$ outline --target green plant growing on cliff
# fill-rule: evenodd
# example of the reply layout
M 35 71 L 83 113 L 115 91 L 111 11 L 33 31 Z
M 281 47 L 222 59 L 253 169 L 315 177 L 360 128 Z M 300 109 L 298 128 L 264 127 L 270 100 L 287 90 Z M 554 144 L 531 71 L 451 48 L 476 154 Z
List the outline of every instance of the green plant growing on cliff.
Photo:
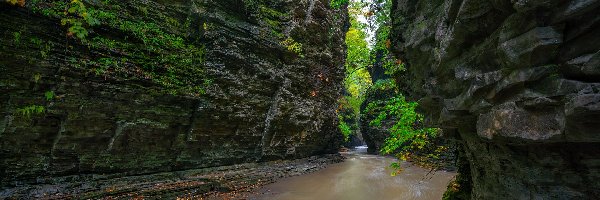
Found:
M 289 37 L 288 38 L 281 42 L 281 45 L 285 46 L 288 51 L 292 52 L 301 57 L 303 57 L 303 53 L 302 44 L 298 42 L 296 42 L 293 38 Z
M 369 24 L 369 27 L 375 28 L 375 35 L 372 39 L 373 48 L 371 52 L 370 61 L 372 63 L 383 66 L 384 73 L 388 75 L 396 75 L 406 70 L 404 62 L 391 53 L 392 42 L 390 36 L 392 27 L 390 14 L 392 4 L 391 0 L 373 0 L 369 7 L 369 11 L 365 15 Z
M 342 8 L 341 7 L 341 6 L 349 3 L 349 0 L 330 0 L 330 7 L 336 9 Z
M 346 123 L 343 116 L 342 115 L 338 115 L 339 122 L 338 127 L 339 128 L 341 132 L 344 137 L 344 141 L 349 141 L 349 138 L 351 134 L 352 136 L 352 131 L 350 126 Z
M 34 83 L 37 83 L 41 80 L 42 76 L 40 73 L 36 73 L 32 76 Z
M 204 92 L 206 74 L 204 70 L 204 60 L 205 46 L 196 38 L 188 38 L 183 36 L 179 19 L 156 11 L 165 8 L 152 7 L 150 2 L 141 0 L 127 1 L 118 1 L 102 0 L 94 1 L 72 0 L 67 1 L 33 0 L 29 3 L 32 11 L 48 17 L 60 20 L 68 30 L 67 34 L 79 39 L 76 43 L 67 45 L 74 47 L 81 46 L 89 49 L 82 58 L 74 58 L 68 55 L 64 62 L 72 67 L 82 69 L 88 69 L 93 73 L 104 78 L 117 77 L 128 79 L 138 79 L 151 81 L 162 87 L 156 89 L 160 92 L 172 94 L 197 96 Z M 53 46 L 39 46 L 43 58 L 47 57 Z M 148 16 L 133 15 L 132 11 L 142 11 L 148 12 Z M 102 25 L 102 31 L 92 32 L 90 28 Z M 105 35 L 106 30 L 120 33 L 117 35 Z M 191 23 L 188 16 L 186 24 Z M 137 10 L 130 10 L 131 6 Z
M 30 105 L 21 108 L 17 108 L 16 111 L 18 113 L 22 116 L 26 118 L 30 118 L 32 115 L 36 115 L 41 114 L 45 112 L 45 107 L 40 105 Z
M 13 32 L 13 42 L 15 45 L 19 45 L 21 42 L 21 34 L 22 36 L 21 32 Z
M 369 125 L 373 127 L 378 127 L 387 130 L 389 133 L 380 151 L 383 154 L 393 154 L 403 160 L 409 159 L 414 154 L 427 157 L 437 158 L 444 147 L 433 144 L 434 138 L 438 136 L 439 129 L 426 127 L 423 124 L 423 116 L 417 112 L 418 103 L 407 101 L 405 97 L 400 93 L 400 89 L 392 77 L 390 79 L 379 80 L 368 90 L 392 96 L 375 101 L 370 102 L 362 112 L 368 116 L 376 116 L 370 121 Z M 402 74 L 406 69 L 405 63 L 391 52 L 392 46 L 391 34 L 392 34 L 391 14 L 392 0 L 372 0 L 367 3 L 368 5 L 363 7 L 368 10 L 364 15 L 368 24 L 367 29 L 375 30 L 375 34 L 371 42 L 372 48 L 368 53 L 370 57 L 364 58 L 365 53 L 354 55 L 349 54 L 348 59 L 352 60 L 360 56 L 360 62 L 365 62 L 376 67 L 380 67 L 384 69 L 384 73 L 390 76 L 396 78 Z M 399 169 L 401 164 L 395 163 L 392 168 Z M 365 9 L 359 9 L 350 13 L 357 12 L 361 12 Z M 349 52 L 353 47 L 348 45 Z M 391 175 L 396 175 L 397 171 Z M 362 4 L 366 1 L 360 1 Z M 350 9 L 352 11 L 352 3 Z
M 88 35 L 88 31 L 86 26 L 93 26 L 97 25 L 101 22 L 93 16 L 93 12 L 88 11 L 84 3 L 80 0 L 72 0 L 67 6 L 65 16 L 61 20 L 61 25 L 65 26 L 65 24 L 69 26 L 67 35 L 74 35 L 78 38 L 83 40 Z
M 44 94 L 46 101 L 50 101 L 54 99 L 56 95 L 55 95 L 54 91 L 46 91 Z
M 31 43 L 36 47 L 40 49 L 40 56 L 44 59 L 48 58 L 49 54 L 52 49 L 53 45 L 50 43 L 46 43 L 45 45 L 41 39 L 36 37 L 32 37 L 30 40 Z
M 369 103 L 364 112 L 375 114 L 377 117 L 368 124 L 374 127 L 381 127 L 385 126 L 389 133 L 380 151 L 383 154 L 393 154 L 402 160 L 407 160 L 416 152 L 428 150 L 436 145 L 431 142 L 439 135 L 439 129 L 426 127 L 423 124 L 423 116 L 416 111 L 419 103 L 407 101 L 402 94 L 396 92 L 396 95 L 388 99 Z M 434 151 L 421 156 L 428 157 L 434 159 L 438 159 L 440 154 L 446 147 L 441 146 L 436 146 Z M 375 89 L 392 89 L 396 87 L 395 84 L 390 84 L 389 81 L 382 81 L 375 84 Z M 400 167 L 397 164 L 391 167 Z M 397 174 L 397 171 L 392 174 L 393 175 Z

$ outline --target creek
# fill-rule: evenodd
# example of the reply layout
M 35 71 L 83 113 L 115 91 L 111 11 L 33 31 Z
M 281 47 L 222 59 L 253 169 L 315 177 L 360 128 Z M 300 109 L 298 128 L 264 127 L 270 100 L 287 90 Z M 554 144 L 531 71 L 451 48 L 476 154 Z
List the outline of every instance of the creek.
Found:
M 395 176 L 390 175 L 395 170 L 389 167 L 391 163 L 397 162 L 396 158 L 384 156 L 366 154 L 366 145 L 350 151 L 341 153 L 348 158 L 344 162 L 335 164 L 317 172 L 305 175 L 287 178 L 259 189 L 258 194 L 248 199 L 267 200 L 377 200 L 408 200 L 412 199 L 427 200 L 440 200 L 448 184 L 456 174 L 452 172 L 438 171 L 433 171 L 419 167 L 407 162 L 401 162 L 403 171 Z

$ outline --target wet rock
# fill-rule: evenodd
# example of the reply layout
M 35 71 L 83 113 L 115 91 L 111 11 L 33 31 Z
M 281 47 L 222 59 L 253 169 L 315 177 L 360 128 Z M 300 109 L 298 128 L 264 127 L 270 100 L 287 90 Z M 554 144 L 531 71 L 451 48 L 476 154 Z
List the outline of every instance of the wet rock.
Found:
M 550 112 L 542 110 L 536 112 L 526 111 L 524 109 L 517 107 L 515 103 L 511 102 L 512 103 L 503 104 L 492 108 L 490 112 L 479 115 L 477 122 L 477 134 L 481 137 L 491 139 L 498 137 L 518 138 L 532 140 L 549 140 L 553 137 L 561 134 L 562 129 L 564 129 L 564 116 L 551 111 Z
M 87 28 L 90 33 L 85 41 L 66 36 L 65 28 L 55 16 L 41 13 L 51 2 L 28 2 L 24 8 L 0 2 L 0 178 L 1 188 L 66 181 L 57 177 L 76 175 L 117 177 L 211 167 L 261 161 L 300 158 L 337 151 L 342 141 L 337 125 L 336 104 L 341 93 L 344 74 L 344 25 L 348 18 L 344 10 L 332 10 L 326 0 L 304 1 L 271 0 L 267 1 L 212 0 L 204 1 L 115 1 L 101 8 L 110 10 L 119 23 L 107 23 Z M 25 118 L 17 110 L 30 105 L 44 106 L 44 112 Z M 287 37 L 302 45 L 301 52 L 291 52 L 283 42 Z M 172 84 L 201 86 L 190 91 L 177 93 Z M 169 82 L 171 75 L 185 69 L 187 79 Z M 187 54 L 192 45 L 200 49 L 186 59 L 176 57 Z M 162 43 L 170 37 L 181 39 Z M 56 94 L 51 98 L 45 96 L 45 92 Z M 145 33 L 159 34 L 140 38 Z M 207 93 L 197 95 L 201 87 Z M 98 9 L 100 4 L 88 5 Z
M 580 57 L 575 58 L 567 62 L 561 69 L 566 76 L 577 79 L 590 80 L 600 80 L 600 52 L 597 52 L 593 54 L 584 55 Z
M 558 1 L 548 0 L 519 0 L 514 3 L 514 9 L 518 11 L 519 12 L 525 12 L 530 11 L 535 9 L 539 9 L 550 8 L 557 5 L 559 3 Z
M 562 43 L 562 38 L 563 36 L 556 27 L 536 27 L 528 32 L 500 44 L 500 52 L 505 54 L 507 63 L 506 65 L 510 67 L 513 65 L 518 68 L 519 67 L 534 66 L 546 64 L 552 59 L 553 59 L 558 52 L 558 45 Z
M 329 154 L 320 156 L 313 156 L 308 158 L 260 163 L 241 163 L 236 165 L 149 174 L 134 176 L 81 176 L 59 177 L 65 181 L 59 182 L 25 186 L 7 189 L 0 192 L 0 198 L 19 198 L 26 199 L 30 198 L 55 199 L 130 199 L 135 197 L 154 198 L 187 198 L 198 199 L 231 196 L 227 199 L 238 199 L 240 194 L 246 193 L 257 188 L 274 182 L 282 178 L 301 175 L 317 171 L 326 167 L 330 164 L 342 162 L 345 158 L 338 154 Z
M 565 131 L 567 141 L 582 142 L 600 142 L 600 133 L 599 135 L 600 121 L 600 95 L 597 90 L 595 93 L 578 95 L 570 99 L 565 106 L 565 112 L 567 120 L 566 125 L 567 127 Z
M 453 137 L 463 143 L 465 159 L 468 163 L 472 188 L 470 199 L 596 199 L 600 194 L 600 186 L 593 180 L 600 177 L 598 149 L 599 122 L 598 97 L 598 53 L 600 46 L 598 35 L 600 14 L 596 11 L 600 1 L 594 0 L 516 0 L 487 2 L 471 1 L 420 2 L 408 1 L 398 1 L 393 14 L 393 33 L 392 46 L 398 56 L 407 63 L 407 75 L 397 80 L 402 80 L 411 99 L 436 103 L 420 104 L 430 126 L 444 127 L 448 137 Z M 414 35 L 418 23 L 431 29 L 422 33 L 435 32 L 435 37 Z M 417 46 L 428 46 L 433 48 L 425 49 Z M 416 47 L 414 41 L 420 41 Z

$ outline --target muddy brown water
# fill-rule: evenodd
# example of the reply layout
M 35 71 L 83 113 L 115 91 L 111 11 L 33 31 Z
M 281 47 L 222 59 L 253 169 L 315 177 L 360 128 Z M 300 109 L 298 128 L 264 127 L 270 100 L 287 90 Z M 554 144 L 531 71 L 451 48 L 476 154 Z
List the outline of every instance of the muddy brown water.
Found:
M 273 184 L 268 185 L 258 190 L 258 194 L 249 198 L 260 200 L 409 200 L 413 199 L 426 200 L 440 200 L 448 184 L 456 174 L 452 172 L 439 171 L 433 172 L 413 165 L 409 163 L 402 163 L 403 171 L 396 176 L 391 176 L 393 170 L 389 167 L 391 163 L 397 161 L 394 158 L 367 154 L 364 146 L 345 154 L 348 158 L 345 162 L 334 164 L 324 169 L 314 173 L 300 176 L 283 179 Z

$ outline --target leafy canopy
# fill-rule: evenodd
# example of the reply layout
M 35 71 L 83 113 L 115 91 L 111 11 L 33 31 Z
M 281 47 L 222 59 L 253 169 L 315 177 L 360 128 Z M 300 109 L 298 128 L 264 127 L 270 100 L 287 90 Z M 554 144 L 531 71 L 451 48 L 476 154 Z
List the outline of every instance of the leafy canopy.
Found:
M 370 75 L 367 69 L 370 64 L 370 60 L 369 58 L 370 52 L 367 41 L 367 34 L 365 33 L 366 25 L 362 23 L 357 19 L 363 4 L 353 2 L 349 6 L 349 10 L 351 26 L 346 34 L 345 41 L 347 48 L 347 54 L 345 66 L 345 70 L 346 76 L 344 80 L 344 83 L 347 94 L 340 101 L 340 106 L 344 109 L 352 110 L 348 117 L 341 113 L 339 115 L 339 127 L 346 140 L 358 128 L 358 117 L 360 114 L 360 107 L 364 101 L 365 95 L 368 89 L 372 85 Z M 353 123 L 349 125 L 345 119 L 350 119 Z

